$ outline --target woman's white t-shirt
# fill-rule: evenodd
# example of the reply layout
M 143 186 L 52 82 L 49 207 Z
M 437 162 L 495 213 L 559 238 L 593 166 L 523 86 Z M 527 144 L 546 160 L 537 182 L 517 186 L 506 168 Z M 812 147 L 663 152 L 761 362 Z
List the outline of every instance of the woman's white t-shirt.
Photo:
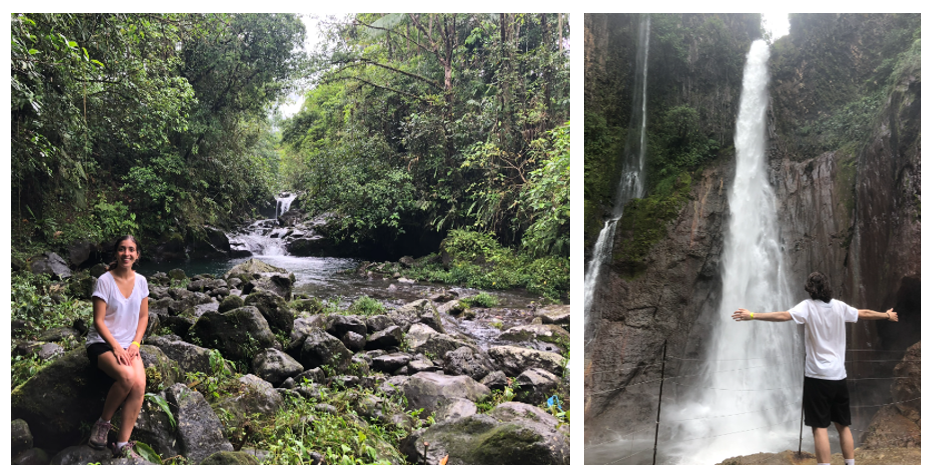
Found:
M 138 328 L 141 301 L 149 295 L 147 282 L 144 276 L 136 273 L 134 286 L 128 299 L 123 296 L 110 272 L 105 272 L 98 280 L 92 297 L 98 297 L 106 303 L 105 324 L 113 337 L 123 348 L 128 348 L 134 339 Z M 98 343 L 107 343 L 100 335 L 95 326 L 91 326 L 87 338 L 86 346 Z
M 855 323 L 858 319 L 858 310 L 837 299 L 832 299 L 829 304 L 819 300 L 808 299 L 800 303 L 789 311 L 792 318 L 797 324 L 805 324 L 806 352 L 805 376 L 813 378 L 828 380 L 841 380 L 846 378 L 845 361 L 846 335 L 845 322 Z

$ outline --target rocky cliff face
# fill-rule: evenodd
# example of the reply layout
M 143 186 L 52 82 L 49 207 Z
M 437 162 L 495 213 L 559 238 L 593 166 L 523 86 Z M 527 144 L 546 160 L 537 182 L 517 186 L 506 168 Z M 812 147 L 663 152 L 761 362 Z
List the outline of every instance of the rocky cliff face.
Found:
M 880 359 L 895 360 L 920 337 L 920 62 L 912 56 L 915 19 L 894 15 L 800 15 L 793 17 L 793 36 L 781 39 L 773 48 L 770 122 L 770 179 L 776 191 L 790 282 L 798 300 L 806 297 L 801 284 L 813 269 L 826 273 L 834 285 L 836 297 L 854 306 L 882 310 L 895 306 L 901 321 L 851 324 L 849 347 L 887 350 Z M 594 307 L 598 335 L 586 349 L 585 396 L 586 443 L 597 443 L 613 436 L 609 429 L 650 427 L 655 418 L 664 340 L 668 343 L 665 371 L 667 377 L 685 369 L 682 359 L 699 358 L 709 330 L 709 314 L 716 312 L 721 289 L 719 263 L 728 211 L 726 192 L 734 173 L 734 153 L 725 149 L 717 160 L 692 173 L 690 196 L 675 218 L 665 223 L 665 233 L 633 267 L 623 254 L 606 271 L 600 298 Z M 859 377 L 891 375 L 893 367 L 855 361 L 871 359 L 854 355 L 848 360 L 848 372 Z M 637 226 L 617 230 L 615 250 L 637 236 Z M 876 392 L 883 404 L 889 402 L 888 388 Z M 866 424 L 873 414 L 854 414 Z M 667 384 L 663 398 L 676 396 Z M 853 85 L 832 85 L 833 81 L 854 81 Z M 862 394 L 874 393 L 864 386 Z

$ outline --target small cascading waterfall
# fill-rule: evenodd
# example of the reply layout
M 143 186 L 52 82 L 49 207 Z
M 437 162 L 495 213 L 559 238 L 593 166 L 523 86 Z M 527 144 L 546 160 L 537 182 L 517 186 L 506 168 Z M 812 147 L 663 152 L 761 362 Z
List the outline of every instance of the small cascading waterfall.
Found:
M 737 158 L 735 180 L 728 194 L 730 216 L 722 258 L 722 294 L 719 308 L 711 323 L 711 334 L 698 368 L 682 367 L 680 376 L 672 380 L 678 387 L 677 403 L 663 408 L 669 451 L 668 455 L 673 463 L 717 463 L 728 457 L 763 452 L 778 452 L 792 448 L 798 442 L 802 375 L 801 344 L 795 323 L 735 322 L 730 316 L 738 307 L 757 312 L 787 311 L 792 305 L 780 243 L 775 198 L 766 170 L 765 147 L 765 114 L 768 103 L 768 45 L 761 39 L 753 43 L 747 56 L 735 140 Z
M 283 239 L 284 231 L 279 228 L 278 217 L 287 212 L 297 195 L 293 194 L 285 194 L 276 198 L 276 215 L 274 219 L 265 219 L 256 221 L 243 230 L 243 232 L 231 238 L 231 240 L 240 243 L 255 256 L 283 256 L 287 255 Z
M 586 270 L 584 283 L 584 337 L 586 349 L 595 336 L 595 317 L 592 313 L 593 304 L 596 297 L 601 269 L 605 262 L 609 261 L 612 254 L 616 226 L 623 213 L 624 206 L 633 198 L 642 198 L 644 190 L 644 170 L 646 150 L 646 114 L 647 68 L 649 48 L 650 24 L 650 15 L 642 15 L 638 31 L 638 48 L 635 67 L 640 74 L 635 75 L 633 105 L 633 113 L 624 152 L 621 174 L 612 215 L 606 222 L 596 241 L 592 258 Z

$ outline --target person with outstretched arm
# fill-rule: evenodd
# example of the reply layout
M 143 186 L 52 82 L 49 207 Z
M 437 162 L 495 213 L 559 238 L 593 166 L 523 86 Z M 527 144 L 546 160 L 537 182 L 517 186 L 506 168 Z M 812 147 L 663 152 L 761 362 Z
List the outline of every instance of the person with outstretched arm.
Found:
M 856 309 L 832 297 L 832 290 L 827 278 L 819 272 L 813 272 L 808 277 L 805 287 L 811 298 L 803 301 L 788 311 L 765 313 L 754 312 L 741 308 L 731 316 L 736 321 L 754 321 L 781 322 L 792 321 L 805 325 L 805 345 L 806 357 L 803 393 L 804 423 L 812 428 L 814 438 L 816 459 L 819 465 L 830 465 L 830 448 L 827 430 L 833 420 L 839 433 L 842 451 L 846 465 L 854 465 L 854 444 L 850 429 L 851 419 L 845 366 L 846 334 L 845 323 L 854 323 L 860 320 L 883 320 L 898 321 L 898 314 L 891 309 L 883 313 L 870 310 Z

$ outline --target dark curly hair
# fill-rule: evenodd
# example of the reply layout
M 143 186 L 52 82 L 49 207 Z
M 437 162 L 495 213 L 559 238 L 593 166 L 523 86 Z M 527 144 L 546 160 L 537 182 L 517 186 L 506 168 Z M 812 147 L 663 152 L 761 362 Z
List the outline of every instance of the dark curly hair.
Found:
M 810 295 L 811 299 L 824 301 L 825 303 L 829 303 L 833 297 L 832 289 L 826 276 L 821 273 L 816 271 L 811 273 L 808 277 L 805 285 L 805 289 Z

